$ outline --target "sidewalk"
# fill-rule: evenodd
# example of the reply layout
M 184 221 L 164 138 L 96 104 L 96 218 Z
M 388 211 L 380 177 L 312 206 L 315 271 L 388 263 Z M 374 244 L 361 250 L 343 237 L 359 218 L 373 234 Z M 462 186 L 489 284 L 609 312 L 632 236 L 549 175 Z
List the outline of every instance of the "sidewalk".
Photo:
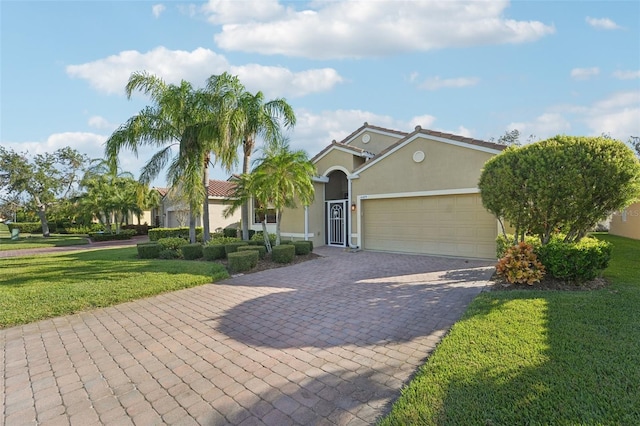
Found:
M 7 258 L 29 256 L 41 254 L 59 253 L 83 250 L 91 250 L 134 246 L 140 243 L 149 242 L 148 236 L 136 236 L 128 240 L 120 240 L 97 242 L 91 242 L 89 239 L 89 244 L 83 245 L 56 247 L 50 247 L 26 249 L 14 250 L 0 250 L 0 259 Z

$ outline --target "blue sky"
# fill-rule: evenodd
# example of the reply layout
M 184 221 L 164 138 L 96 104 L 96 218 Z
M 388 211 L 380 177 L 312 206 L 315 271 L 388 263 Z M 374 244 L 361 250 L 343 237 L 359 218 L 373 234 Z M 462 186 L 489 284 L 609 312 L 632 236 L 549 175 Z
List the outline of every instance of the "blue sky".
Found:
M 284 96 L 296 111 L 298 123 L 289 136 L 292 147 L 305 150 L 312 156 L 334 139 L 341 140 L 365 122 L 408 132 L 416 126 L 483 139 L 497 138 L 509 129 L 518 128 L 523 135 L 543 139 L 557 134 L 598 135 L 604 132 L 623 140 L 640 134 L 640 1 L 615 1 L 342 1 L 282 2 L 277 0 L 188 2 L 166 1 L 2 1 L 1 8 L 0 144 L 32 155 L 70 145 L 93 158 L 102 158 L 103 143 L 113 130 L 147 104 L 141 95 L 127 101 L 123 88 L 132 71 L 146 70 L 176 84 L 183 78 L 200 87 L 208 76 L 226 71 L 237 75 L 250 91 L 262 90 L 268 99 Z M 136 174 L 152 152 L 143 153 L 137 159 L 127 152 L 121 156 L 123 168 Z M 224 179 L 228 175 L 218 168 L 211 177 Z M 153 183 L 164 185 L 164 175 Z

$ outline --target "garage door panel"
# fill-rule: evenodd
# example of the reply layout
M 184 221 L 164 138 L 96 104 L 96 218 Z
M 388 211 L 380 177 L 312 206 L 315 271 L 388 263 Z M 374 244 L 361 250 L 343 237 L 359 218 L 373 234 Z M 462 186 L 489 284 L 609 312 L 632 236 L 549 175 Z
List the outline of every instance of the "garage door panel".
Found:
M 497 234 L 496 219 L 483 208 L 478 194 L 462 195 L 382 199 L 368 199 L 363 201 L 363 214 L 361 218 L 363 222 L 363 245 L 365 249 L 471 257 L 482 258 L 491 258 L 495 256 L 495 238 Z

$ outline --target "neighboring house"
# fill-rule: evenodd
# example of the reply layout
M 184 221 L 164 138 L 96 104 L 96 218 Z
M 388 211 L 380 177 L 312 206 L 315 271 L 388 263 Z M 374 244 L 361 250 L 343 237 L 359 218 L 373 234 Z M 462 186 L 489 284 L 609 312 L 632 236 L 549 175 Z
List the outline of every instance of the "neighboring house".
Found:
M 610 222 L 609 233 L 611 234 L 640 240 L 640 201 L 629 206 L 624 210 L 613 215 Z
M 416 127 L 411 134 L 365 124 L 339 143 L 334 141 L 312 159 L 319 176 L 314 180 L 315 200 L 310 206 L 284 210 L 281 228 L 283 237 L 312 240 L 315 246 L 325 245 L 407 253 L 429 254 L 478 258 L 495 258 L 495 241 L 498 231 L 497 219 L 483 208 L 477 184 L 485 161 L 502 151 L 506 146 L 446 133 L 432 131 Z M 251 229 L 260 230 L 259 217 L 255 217 Z M 268 213 L 268 221 L 274 221 L 273 215 Z
M 156 226 L 171 228 L 188 226 L 189 216 L 189 210 L 188 205 L 181 197 L 178 191 L 173 191 L 166 188 L 154 188 L 159 192 L 162 197 L 162 203 L 160 207 L 151 210 L 152 224 Z M 239 210 L 228 218 L 224 217 L 223 212 L 226 207 L 225 201 L 231 196 L 233 192 L 234 184 L 228 181 L 210 180 L 208 187 L 209 213 L 211 231 L 213 232 L 220 229 L 238 224 L 240 221 L 240 214 Z M 198 217 L 198 226 L 202 226 L 202 221 Z

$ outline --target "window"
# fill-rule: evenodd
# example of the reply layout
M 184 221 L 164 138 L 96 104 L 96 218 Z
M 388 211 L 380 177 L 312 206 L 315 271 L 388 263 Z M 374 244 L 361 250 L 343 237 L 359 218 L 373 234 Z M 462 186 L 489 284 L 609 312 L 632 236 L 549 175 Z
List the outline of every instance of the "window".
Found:
M 259 224 L 263 222 L 266 212 L 266 223 L 276 223 L 276 213 L 274 208 L 267 208 L 265 213 L 265 210 L 261 208 L 260 204 L 254 199 L 253 207 L 254 213 L 254 223 Z

